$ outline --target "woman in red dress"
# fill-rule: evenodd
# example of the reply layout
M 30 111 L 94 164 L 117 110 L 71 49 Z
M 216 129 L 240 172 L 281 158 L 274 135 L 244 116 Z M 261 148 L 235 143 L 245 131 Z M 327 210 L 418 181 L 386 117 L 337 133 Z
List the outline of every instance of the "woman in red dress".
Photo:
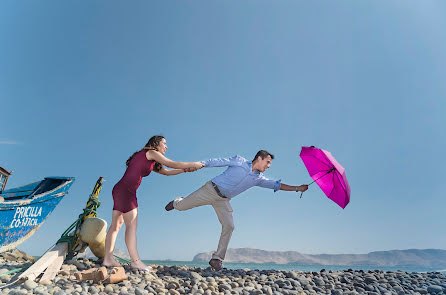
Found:
M 142 177 L 146 177 L 153 171 L 163 175 L 176 175 L 181 173 L 194 171 L 203 167 L 202 162 L 176 162 L 169 159 L 164 156 L 167 149 L 167 144 L 164 137 L 158 135 L 150 138 L 144 148 L 134 153 L 126 162 L 127 168 L 122 178 L 114 187 L 112 192 L 114 203 L 112 217 L 112 221 L 106 236 L 105 247 L 105 256 L 103 262 L 103 266 L 117 266 L 121 265 L 113 258 L 113 251 L 117 235 L 124 222 L 126 227 L 125 234 L 125 240 L 131 260 L 131 267 L 139 270 L 148 271 L 152 271 L 152 269 L 144 264 L 140 258 L 137 249 L 137 241 L 136 236 L 138 208 L 136 192 L 141 183 Z M 169 170 L 163 167 L 163 165 L 175 169 Z

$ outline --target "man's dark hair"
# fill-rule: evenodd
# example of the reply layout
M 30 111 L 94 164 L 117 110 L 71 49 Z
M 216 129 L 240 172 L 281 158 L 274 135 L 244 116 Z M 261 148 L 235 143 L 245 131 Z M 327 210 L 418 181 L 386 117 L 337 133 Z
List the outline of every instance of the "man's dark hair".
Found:
M 258 157 L 262 157 L 260 158 L 264 159 L 269 156 L 272 158 L 270 159 L 274 159 L 274 155 L 265 150 L 260 150 L 260 152 L 259 150 L 252 161 L 253 163 Z

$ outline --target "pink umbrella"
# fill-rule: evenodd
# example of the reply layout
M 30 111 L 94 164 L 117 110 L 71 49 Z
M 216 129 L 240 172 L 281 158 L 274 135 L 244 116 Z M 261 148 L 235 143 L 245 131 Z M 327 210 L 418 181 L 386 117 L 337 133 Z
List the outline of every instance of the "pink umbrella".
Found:
M 309 185 L 316 182 L 329 199 L 333 200 L 337 204 L 344 209 L 350 200 L 350 187 L 346 177 L 345 170 L 333 157 L 330 152 L 310 146 L 312 147 L 302 147 L 300 155 L 311 177 L 314 181 Z

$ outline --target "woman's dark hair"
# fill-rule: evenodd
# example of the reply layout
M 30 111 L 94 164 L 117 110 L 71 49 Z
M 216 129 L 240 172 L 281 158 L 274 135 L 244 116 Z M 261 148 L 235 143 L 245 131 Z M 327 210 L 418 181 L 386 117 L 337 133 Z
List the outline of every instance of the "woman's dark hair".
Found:
M 157 148 L 160 143 L 164 138 L 165 137 L 160 135 L 156 135 L 151 137 L 144 147 L 144 148 L 138 151 L 137 151 L 130 156 L 126 162 L 126 166 L 129 166 L 130 162 L 132 159 L 136 154 L 137 153 L 143 150 L 157 150 Z M 156 171 L 160 171 L 162 167 L 161 163 L 155 162 L 153 170 Z
M 273 158 L 274 160 L 274 155 L 265 150 L 260 150 L 260 152 L 259 150 L 252 161 L 253 162 L 259 157 L 263 158 L 262 159 L 262 160 L 266 158 L 268 156 L 270 156 L 272 160 Z

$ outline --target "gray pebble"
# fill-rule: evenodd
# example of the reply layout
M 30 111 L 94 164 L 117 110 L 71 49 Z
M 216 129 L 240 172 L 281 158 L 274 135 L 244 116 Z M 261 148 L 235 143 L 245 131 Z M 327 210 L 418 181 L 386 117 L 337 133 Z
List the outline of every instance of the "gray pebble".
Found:
M 35 289 L 38 285 L 37 283 L 32 280 L 26 280 L 24 284 L 24 286 L 27 290 L 31 290 Z
M 432 285 L 427 288 L 427 292 L 429 292 L 431 294 L 435 294 L 439 293 L 443 291 L 443 288 L 440 286 L 436 285 Z

